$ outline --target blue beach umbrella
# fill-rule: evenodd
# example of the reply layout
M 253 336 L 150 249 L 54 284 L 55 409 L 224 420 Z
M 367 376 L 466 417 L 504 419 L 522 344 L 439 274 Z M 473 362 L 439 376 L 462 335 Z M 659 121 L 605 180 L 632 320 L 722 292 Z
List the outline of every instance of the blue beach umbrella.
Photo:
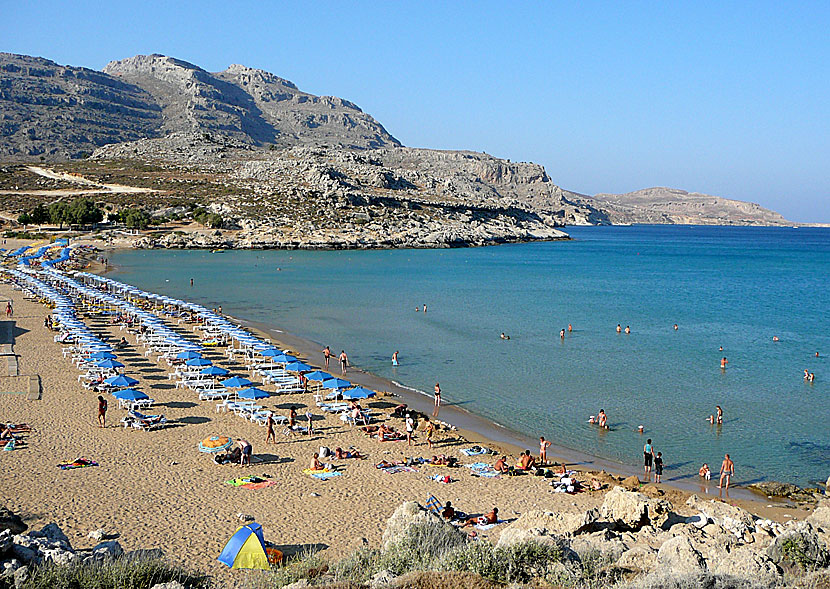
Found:
M 252 384 L 252 382 L 244 377 L 239 377 L 235 376 L 225 380 L 221 382 L 222 385 L 229 388 L 237 388 L 246 387 Z
M 343 393 L 343 398 L 348 400 L 355 399 L 362 399 L 374 397 L 376 395 L 375 391 L 370 390 L 363 387 L 356 387 L 348 390 Z
M 124 375 L 117 375 L 104 380 L 104 383 L 116 387 L 130 387 L 138 383 L 139 381 L 131 377 Z
M 311 370 L 312 367 L 302 362 L 298 361 L 294 361 L 286 364 L 285 369 L 289 371 L 297 372 L 301 372 Z
M 200 374 L 212 376 L 226 376 L 229 372 L 228 370 L 217 366 L 212 365 L 200 371 Z
M 331 374 L 318 370 L 305 375 L 308 380 L 317 381 L 325 381 L 333 378 Z
M 119 368 L 124 367 L 124 364 L 116 360 L 110 359 L 106 359 L 99 362 L 94 366 L 101 368 Z
M 347 388 L 353 386 L 351 382 L 342 379 L 336 378 L 331 378 L 323 382 L 323 387 L 331 389 L 342 389 Z
M 111 394 L 116 398 L 123 400 L 129 400 L 133 401 L 137 400 L 150 399 L 145 393 L 138 391 L 134 389 L 123 389 L 125 390 L 116 391 Z
M 118 357 L 114 354 L 107 351 L 99 351 L 94 353 L 89 356 L 92 359 L 98 359 L 102 360 L 109 359 L 114 359 Z
M 251 387 L 240 390 L 237 394 L 238 398 L 253 399 L 258 399 L 270 397 L 270 394 L 267 392 L 258 388 Z
M 267 357 L 273 357 L 285 354 L 280 350 L 276 348 L 267 348 L 260 351 L 260 355 Z
M 204 358 L 198 357 L 186 361 L 185 364 L 188 366 L 193 366 L 197 367 L 204 366 L 208 366 L 213 365 L 211 361 Z
M 185 351 L 179 353 L 176 357 L 178 359 L 189 360 L 203 357 L 202 356 L 201 353 L 189 350 Z

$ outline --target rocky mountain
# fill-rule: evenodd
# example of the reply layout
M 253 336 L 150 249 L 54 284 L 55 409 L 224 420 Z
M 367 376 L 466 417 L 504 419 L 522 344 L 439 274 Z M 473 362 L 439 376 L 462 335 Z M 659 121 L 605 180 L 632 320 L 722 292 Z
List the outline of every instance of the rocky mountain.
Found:
M 162 110 L 150 94 L 140 88 L 103 73 L 84 68 L 62 66 L 46 59 L 0 52 L 0 158 L 7 160 L 51 161 L 82 157 L 102 145 L 159 136 L 162 128 Z
M 754 203 L 729 199 L 721 197 L 664 187 L 654 187 L 623 194 L 598 194 L 592 197 L 570 194 L 573 201 L 584 206 L 597 209 L 612 224 L 644 223 L 653 224 L 739 225 L 793 225 L 777 212 L 762 207 Z
M 82 157 L 100 146 L 162 136 L 174 132 L 196 132 L 226 136 L 256 146 L 324 145 L 360 149 L 401 145 L 378 122 L 351 102 L 336 97 L 312 95 L 301 91 L 292 83 L 267 72 L 233 64 L 224 72 L 210 73 L 190 63 L 160 55 L 138 56 L 109 63 L 102 72 L 57 64 L 42 58 L 0 53 L 0 157 L 5 160 L 34 161 L 57 161 Z

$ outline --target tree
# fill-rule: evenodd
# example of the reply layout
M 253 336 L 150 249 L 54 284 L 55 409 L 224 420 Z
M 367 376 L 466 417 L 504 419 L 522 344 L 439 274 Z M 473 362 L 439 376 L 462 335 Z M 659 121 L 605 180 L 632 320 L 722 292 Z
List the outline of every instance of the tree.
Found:
M 144 229 L 150 224 L 150 216 L 142 210 L 132 208 L 130 209 L 126 209 L 120 212 L 118 216 L 119 220 L 127 226 L 125 227 L 136 229 Z

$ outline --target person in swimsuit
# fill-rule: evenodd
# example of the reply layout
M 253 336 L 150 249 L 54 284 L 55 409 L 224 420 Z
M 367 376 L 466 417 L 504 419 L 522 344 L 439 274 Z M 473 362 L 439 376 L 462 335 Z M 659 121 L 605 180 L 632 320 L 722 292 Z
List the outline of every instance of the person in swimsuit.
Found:
M 426 313 L 427 311 L 427 306 L 425 303 L 423 306 L 423 312 Z
M 598 424 L 601 429 L 609 429 L 609 427 L 607 423 L 607 417 L 605 411 L 604 413 L 604 409 L 600 409 L 598 416 Z
M 718 405 L 716 405 L 716 413 L 717 411 L 716 419 L 716 423 L 719 424 L 723 424 L 723 412 L 722 408 Z
M 547 448 L 551 446 L 551 442 L 545 440 L 545 438 L 540 436 L 540 465 L 546 464 L 547 462 L 546 452 Z
M 564 340 L 565 336 L 565 330 L 564 328 L 560 330 L 560 339 Z
M 507 456 L 503 456 L 495 462 L 494 468 L 497 472 L 504 473 L 508 472 L 509 468 L 507 464 Z
M 663 460 L 661 452 L 657 452 L 657 454 L 654 460 L 655 472 L 655 482 L 660 484 L 663 471 Z
M 722 359 L 720 365 L 722 370 L 726 370 L 725 369 L 728 363 L 728 361 L 726 357 L 722 357 Z
M 673 327 L 676 332 L 678 329 L 678 324 L 674 324 L 674 326 Z
M 267 428 L 266 444 L 270 442 L 271 443 L 276 443 L 275 436 L 275 428 L 274 430 L 275 422 L 273 416 L 269 414 L 266 422 Z
M 630 326 L 626 326 L 625 331 L 626 334 L 630 334 L 631 333 Z
M 479 524 L 484 525 L 494 524 L 498 522 L 498 508 L 494 507 L 492 511 L 489 513 L 476 518 L 471 518 L 466 521 L 465 522 L 462 527 L 470 526 Z
M 424 417 L 426 424 L 424 427 L 425 434 L 427 443 L 430 449 L 433 449 L 433 437 L 436 431 L 435 426 L 429 419 L 428 417 Z
M 521 456 L 519 461 L 517 464 L 517 468 L 521 470 L 526 471 L 531 470 L 535 465 L 535 459 L 531 455 L 529 450 L 526 450 Z
M 249 467 L 251 464 L 252 450 L 252 445 L 248 441 L 244 439 L 239 439 L 238 443 L 241 453 L 240 461 L 240 465 L 243 466 L 247 464 Z
M 313 416 L 310 410 L 307 410 L 305 414 L 308 423 L 307 430 L 308 436 L 313 435 Z
M 441 401 L 441 391 L 440 386 L 437 381 L 434 388 L 434 406 L 433 417 L 437 417 L 440 409 Z
M 399 365 L 398 360 L 398 351 L 397 351 L 393 353 L 392 358 L 392 364 L 393 366 L 397 366 Z
M 618 324 L 616 328 L 616 332 L 619 333 L 621 333 L 622 329 L 620 324 Z
M 345 375 L 348 364 L 348 357 L 343 349 L 341 352 L 339 356 L 339 360 L 341 365 L 341 374 Z
M 322 350 L 323 356 L 324 354 L 325 365 L 325 369 L 328 370 L 329 368 L 329 362 L 332 355 L 331 351 L 329 346 L 327 346 Z
M 451 504 L 451 501 L 447 501 L 441 513 L 442 517 L 447 520 L 451 520 L 455 518 L 455 511 Z
M 13 315 L 13 311 L 12 302 L 8 300 L 6 308 L 6 313 L 7 317 L 11 317 Z
M 100 427 L 105 428 L 106 426 L 106 414 L 108 405 L 106 399 L 99 395 L 98 398 L 98 421 Z
M 648 439 L 643 449 L 644 457 L 644 468 L 646 475 L 647 479 L 650 480 L 650 475 L 654 456 L 652 444 L 652 439 Z
M 571 333 L 573 331 L 572 324 L 569 323 L 568 326 L 568 332 Z
M 295 424 L 295 421 L 297 416 L 296 412 L 296 408 L 295 406 L 291 406 L 289 410 L 288 420 L 288 424 L 289 428 L 293 428 Z
M 410 414 L 407 414 L 405 421 L 406 435 L 407 441 L 407 445 L 410 446 L 412 445 L 412 437 L 414 429 L 414 421 Z
M 310 466 L 310 470 L 317 471 L 324 470 L 323 466 L 319 460 L 319 454 L 314 452 Z
M 726 480 L 725 488 L 728 494 L 728 490 L 731 478 L 734 476 L 734 464 L 729 455 L 730 454 L 725 454 L 720 471 L 720 477 L 718 487 L 718 489 L 721 489 L 723 485 L 724 479 Z
M 704 479 L 709 481 L 711 477 L 711 473 L 707 463 L 704 463 L 700 469 L 699 470 L 699 476 Z

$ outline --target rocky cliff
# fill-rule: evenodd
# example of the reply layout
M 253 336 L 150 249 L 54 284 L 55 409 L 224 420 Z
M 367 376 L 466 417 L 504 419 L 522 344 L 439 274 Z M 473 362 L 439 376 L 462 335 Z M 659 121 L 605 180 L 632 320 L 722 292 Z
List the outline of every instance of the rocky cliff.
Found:
M 722 225 L 793 225 L 777 212 L 762 207 L 758 204 L 709 195 L 662 187 L 654 187 L 624 194 L 598 194 L 593 197 L 579 196 L 574 201 L 586 206 L 597 208 L 614 224 L 637 223 L 671 224 Z

